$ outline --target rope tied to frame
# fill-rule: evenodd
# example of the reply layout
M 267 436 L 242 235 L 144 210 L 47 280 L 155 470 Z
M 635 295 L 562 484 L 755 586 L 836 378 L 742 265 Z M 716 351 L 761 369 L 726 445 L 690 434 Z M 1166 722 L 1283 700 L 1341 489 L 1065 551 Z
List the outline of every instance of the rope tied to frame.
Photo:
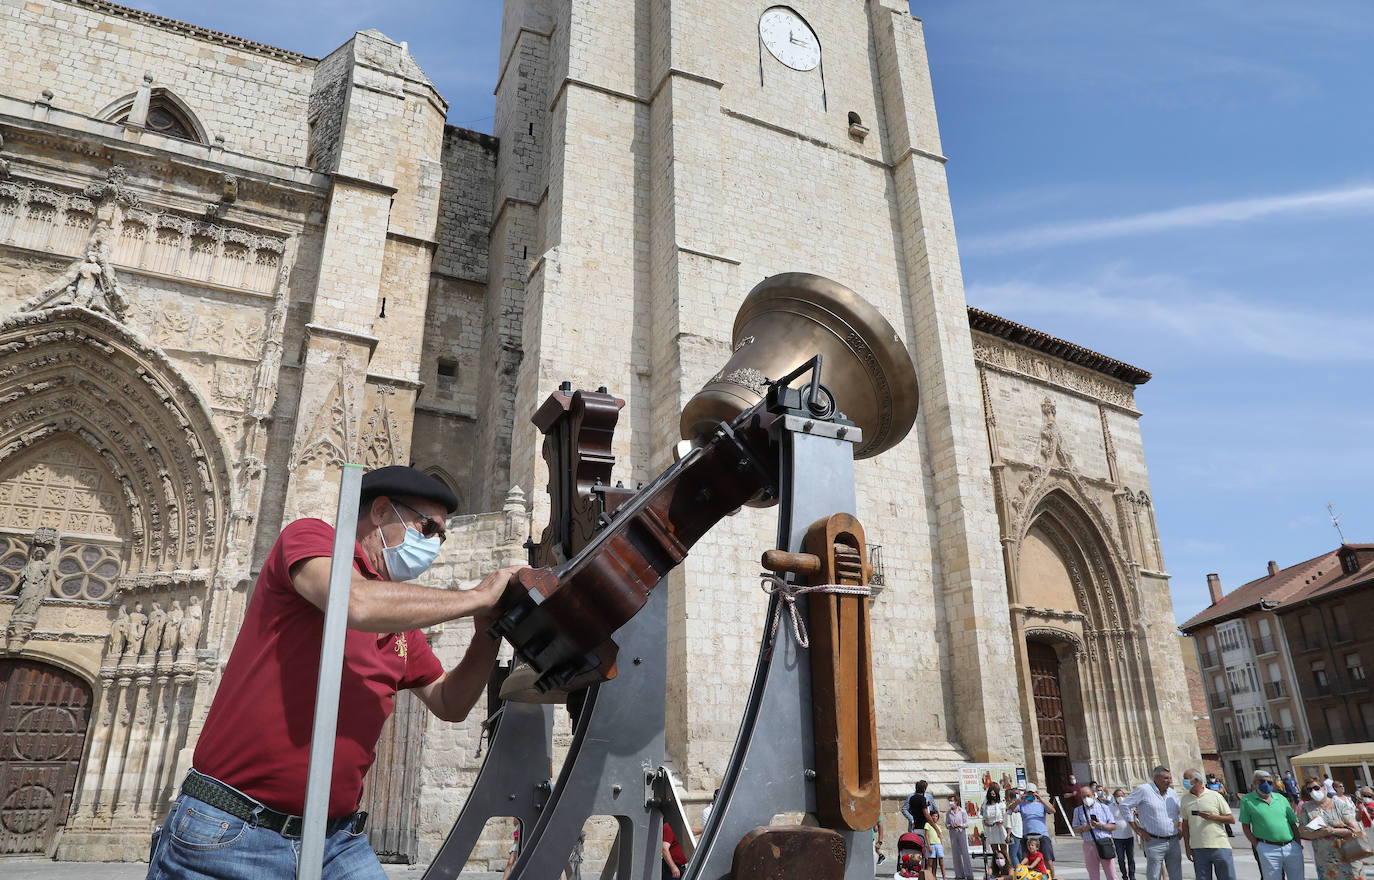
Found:
M 789 615 L 793 634 L 800 647 L 809 649 L 809 635 L 797 609 L 797 598 L 809 594 L 830 594 L 868 597 L 872 595 L 871 587 L 858 585 L 826 584 L 808 586 L 789 583 L 779 576 L 766 572 L 760 574 L 762 591 L 771 596 L 776 595 L 780 601 L 772 615 L 770 641 L 775 642 L 784 607 Z

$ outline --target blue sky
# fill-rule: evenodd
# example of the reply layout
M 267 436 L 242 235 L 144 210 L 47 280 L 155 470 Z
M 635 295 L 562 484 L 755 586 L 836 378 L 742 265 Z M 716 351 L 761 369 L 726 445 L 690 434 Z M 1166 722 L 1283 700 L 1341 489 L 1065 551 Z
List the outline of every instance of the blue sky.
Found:
M 1338 539 L 1325 510 L 1329 500 L 1341 514 L 1347 540 L 1374 541 L 1374 419 L 1370 390 L 1374 364 L 1374 245 L 1374 106 L 1374 2 L 1348 0 L 1302 3 L 1248 0 L 1137 3 L 1067 0 L 1042 5 L 998 0 L 945 0 L 912 6 L 925 28 L 969 303 L 1143 367 L 1155 377 L 1137 393 L 1162 540 L 1180 621 L 1206 605 L 1205 573 L 1218 571 L 1227 590 L 1263 574 L 1269 558 L 1287 566 L 1333 548 Z M 309 54 L 324 55 L 356 30 L 373 27 L 404 41 L 449 101 L 451 123 L 490 132 L 500 10 L 497 0 L 432 3 L 419 0 L 208 4 L 168 0 L 139 7 Z

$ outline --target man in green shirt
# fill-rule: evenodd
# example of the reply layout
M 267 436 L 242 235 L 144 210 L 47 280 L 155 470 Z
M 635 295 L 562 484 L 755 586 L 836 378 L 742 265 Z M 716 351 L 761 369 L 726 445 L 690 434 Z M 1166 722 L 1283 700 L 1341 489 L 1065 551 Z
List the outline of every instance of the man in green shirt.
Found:
M 1182 831 L 1186 856 L 1194 863 L 1197 880 L 1221 880 L 1235 880 L 1235 871 L 1231 846 L 1224 827 L 1234 821 L 1229 805 L 1218 792 L 1207 789 L 1204 775 L 1198 769 L 1188 769 L 1184 775 L 1185 793 L 1180 800 L 1180 810 L 1183 818 Z
M 1290 803 L 1284 797 L 1275 797 L 1271 773 L 1257 769 L 1253 775 L 1253 791 L 1242 798 L 1239 820 L 1256 853 L 1263 880 L 1304 880 L 1303 850 L 1296 836 L 1298 821 Z

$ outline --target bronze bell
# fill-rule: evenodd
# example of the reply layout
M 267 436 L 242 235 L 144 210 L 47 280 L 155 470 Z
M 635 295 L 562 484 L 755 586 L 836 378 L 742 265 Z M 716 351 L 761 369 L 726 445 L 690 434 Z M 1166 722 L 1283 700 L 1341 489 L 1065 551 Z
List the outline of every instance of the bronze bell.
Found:
M 732 358 L 690 401 L 682 413 L 680 427 L 683 438 L 694 442 L 759 402 L 766 390 L 766 381 L 781 378 L 817 354 L 823 355 L 822 384 L 834 395 L 838 409 L 862 430 L 862 441 L 855 450 L 855 459 L 876 456 L 903 440 L 915 421 L 918 402 L 917 376 L 907 349 L 890 324 L 872 305 L 838 282 L 809 273 L 784 273 L 764 279 L 746 297 L 733 324 Z

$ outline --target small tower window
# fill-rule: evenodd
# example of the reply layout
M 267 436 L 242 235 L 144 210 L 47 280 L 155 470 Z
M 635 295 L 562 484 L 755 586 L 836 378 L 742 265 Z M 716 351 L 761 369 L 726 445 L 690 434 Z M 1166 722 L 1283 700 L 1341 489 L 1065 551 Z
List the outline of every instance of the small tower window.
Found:
M 450 359 L 439 359 L 437 365 L 437 392 L 442 397 L 451 398 L 456 394 L 458 373 L 457 363 Z

